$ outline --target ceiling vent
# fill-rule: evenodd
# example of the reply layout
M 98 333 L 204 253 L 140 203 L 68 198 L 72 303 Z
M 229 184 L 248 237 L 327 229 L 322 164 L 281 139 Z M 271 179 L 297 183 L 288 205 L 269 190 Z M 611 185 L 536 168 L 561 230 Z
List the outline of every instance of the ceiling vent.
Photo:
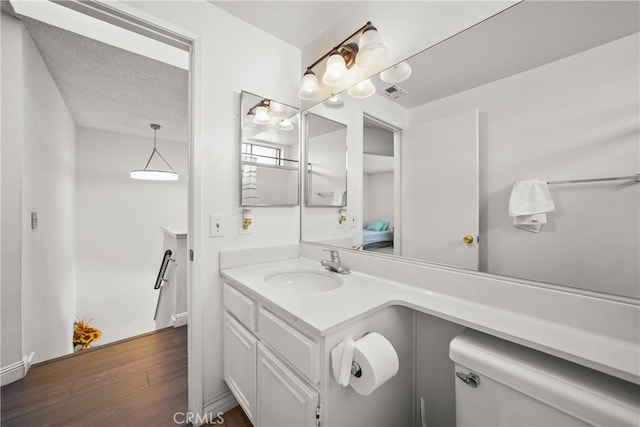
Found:
M 389 98 L 393 99 L 397 99 L 406 95 L 407 95 L 407 91 L 403 89 L 396 85 L 392 85 L 382 90 L 383 95 L 384 95 Z

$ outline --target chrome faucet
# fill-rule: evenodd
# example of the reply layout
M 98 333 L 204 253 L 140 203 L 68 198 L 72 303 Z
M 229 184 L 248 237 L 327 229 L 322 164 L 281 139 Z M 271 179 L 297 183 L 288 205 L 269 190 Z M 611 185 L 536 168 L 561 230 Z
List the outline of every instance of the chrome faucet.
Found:
M 339 252 L 336 250 L 329 250 L 325 249 L 324 251 L 329 252 L 332 260 L 322 260 L 321 265 L 327 270 L 336 272 L 342 274 L 349 274 L 350 270 L 341 263 Z

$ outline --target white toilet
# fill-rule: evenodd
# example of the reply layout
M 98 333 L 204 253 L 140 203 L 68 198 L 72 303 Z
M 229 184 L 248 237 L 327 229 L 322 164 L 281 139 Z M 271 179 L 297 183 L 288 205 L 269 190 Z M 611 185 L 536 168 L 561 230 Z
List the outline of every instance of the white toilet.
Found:
M 468 328 L 450 342 L 450 357 L 455 363 L 456 426 L 563 426 L 640 426 L 640 386 L 604 374 L 578 365 Z

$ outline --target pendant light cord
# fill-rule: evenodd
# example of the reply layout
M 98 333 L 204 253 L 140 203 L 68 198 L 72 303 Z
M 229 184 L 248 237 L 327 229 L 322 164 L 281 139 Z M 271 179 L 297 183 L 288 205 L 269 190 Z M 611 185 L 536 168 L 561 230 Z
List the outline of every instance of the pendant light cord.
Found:
M 171 171 L 175 173 L 175 171 L 168 162 L 157 149 L 156 147 L 157 143 L 156 142 L 156 138 L 157 128 L 153 126 L 154 132 L 154 147 L 150 156 L 144 168 L 146 171 L 155 153 L 159 154 L 158 155 L 171 170 Z

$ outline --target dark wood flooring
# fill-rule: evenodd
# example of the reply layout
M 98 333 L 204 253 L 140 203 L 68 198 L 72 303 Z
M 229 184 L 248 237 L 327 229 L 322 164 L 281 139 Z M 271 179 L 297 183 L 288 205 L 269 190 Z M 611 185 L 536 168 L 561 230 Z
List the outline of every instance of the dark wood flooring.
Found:
M 116 343 L 100 346 L 60 358 L 34 365 L 23 380 L 1 387 L 1 426 L 174 426 L 173 413 L 187 409 L 187 327 L 165 329 Z
M 77 353 L 34 365 L 24 379 L 2 387 L 0 404 L 1 426 L 119 426 L 177 426 L 173 414 L 187 412 L 187 326 L 178 328 L 168 328 L 115 343 L 100 346 Z M 251 423 L 240 408 L 236 407 L 224 414 L 222 427 L 251 427 Z M 181 422 L 185 417 L 179 415 L 176 419 Z

